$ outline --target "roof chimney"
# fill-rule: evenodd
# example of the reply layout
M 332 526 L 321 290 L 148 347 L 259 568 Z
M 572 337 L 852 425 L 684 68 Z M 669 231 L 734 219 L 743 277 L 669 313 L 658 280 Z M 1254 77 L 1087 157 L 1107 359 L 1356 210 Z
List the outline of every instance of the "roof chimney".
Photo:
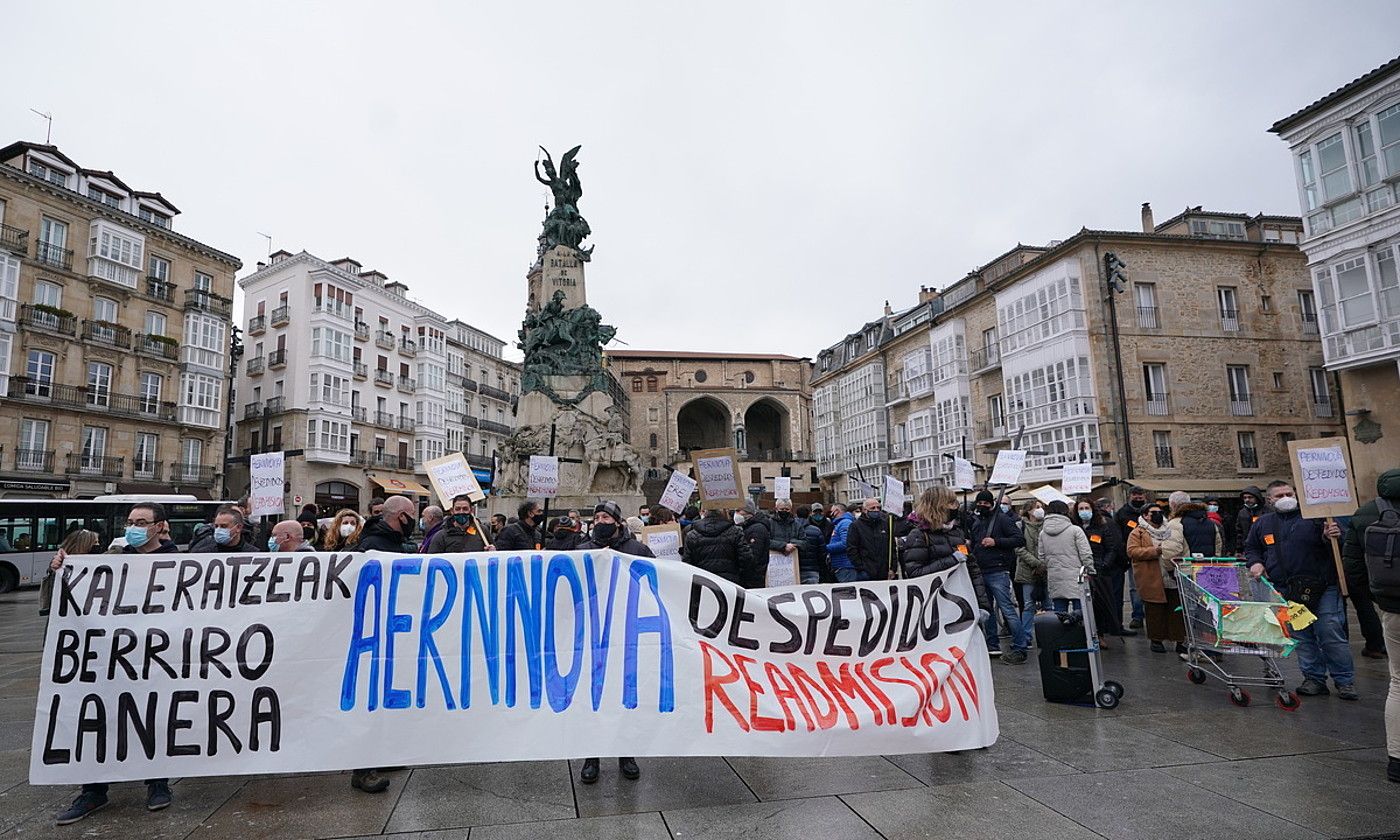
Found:
M 936 289 L 926 286 L 921 286 L 918 298 L 920 304 L 925 303 L 938 298 L 939 294 Z
M 884 315 L 889 316 L 893 314 L 893 310 L 888 300 L 884 301 Z
M 1155 229 L 1153 213 L 1149 202 L 1144 202 L 1141 207 L 1141 215 L 1142 231 L 1145 233 L 1153 233 Z

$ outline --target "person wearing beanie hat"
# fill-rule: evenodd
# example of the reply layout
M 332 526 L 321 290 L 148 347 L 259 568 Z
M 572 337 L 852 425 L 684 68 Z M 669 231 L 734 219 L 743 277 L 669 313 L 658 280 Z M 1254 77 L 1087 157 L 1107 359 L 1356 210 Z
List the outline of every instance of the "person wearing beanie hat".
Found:
M 634 537 L 623 523 L 622 509 L 614 501 L 605 501 L 598 504 L 595 508 L 592 526 L 587 539 L 578 545 L 579 550 L 594 550 L 610 548 L 621 553 L 647 558 L 654 558 L 652 551 Z M 600 759 L 595 757 L 584 760 L 578 776 L 583 784 L 593 784 L 598 780 L 600 771 Z M 640 769 L 633 757 L 618 757 L 620 773 L 630 781 L 640 778 Z
M 586 538 L 580 531 L 579 527 L 573 518 L 566 516 L 554 518 L 550 523 L 544 546 L 546 550 L 557 551 L 568 551 L 576 549 Z

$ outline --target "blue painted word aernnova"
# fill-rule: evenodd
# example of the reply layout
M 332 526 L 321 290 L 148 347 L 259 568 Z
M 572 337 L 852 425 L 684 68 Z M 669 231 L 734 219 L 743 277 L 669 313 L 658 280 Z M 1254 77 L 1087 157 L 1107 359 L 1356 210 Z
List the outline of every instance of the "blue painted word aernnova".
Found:
M 341 687 L 340 710 L 424 708 L 431 704 L 451 710 L 471 707 L 474 679 L 485 679 L 492 705 L 518 706 L 519 664 L 527 675 L 529 708 L 538 709 L 544 699 L 556 714 L 570 708 L 585 672 L 594 712 L 604 699 L 611 644 L 622 643 L 621 706 L 632 709 L 639 705 L 639 683 L 655 687 L 658 712 L 674 711 L 674 669 L 670 621 L 658 590 L 657 568 L 649 561 L 606 553 L 575 553 L 497 556 L 366 558 L 358 571 L 353 600 L 354 617 Z M 556 643 L 556 614 L 573 616 L 571 637 Z M 622 609 L 622 639 L 613 637 L 614 609 Z M 422 595 L 400 598 L 401 584 L 419 575 L 409 590 Z M 656 671 L 639 681 L 639 658 Z M 639 647 L 655 649 L 655 655 L 639 656 Z M 397 682 L 413 670 L 413 682 Z M 625 606 L 616 603 L 625 586 Z

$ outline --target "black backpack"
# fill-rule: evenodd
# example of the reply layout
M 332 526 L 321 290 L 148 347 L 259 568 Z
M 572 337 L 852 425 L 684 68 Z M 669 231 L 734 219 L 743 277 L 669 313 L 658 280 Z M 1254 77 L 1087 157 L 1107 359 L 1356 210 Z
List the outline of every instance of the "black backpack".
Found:
M 1371 587 L 1385 595 L 1400 595 L 1400 512 L 1385 498 L 1376 498 L 1376 504 L 1379 515 L 1378 520 L 1365 528 L 1363 542 L 1364 556 Z

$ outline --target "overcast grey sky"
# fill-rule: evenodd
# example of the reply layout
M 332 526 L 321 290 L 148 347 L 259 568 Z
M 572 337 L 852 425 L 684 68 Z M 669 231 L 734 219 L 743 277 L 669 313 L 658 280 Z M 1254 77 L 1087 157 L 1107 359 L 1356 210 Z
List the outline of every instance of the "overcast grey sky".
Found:
M 1013 245 L 1067 237 L 1081 227 L 1136 229 L 1140 202 L 1151 201 L 1160 221 L 1191 203 L 1232 211 L 1299 212 L 1286 147 L 1266 130 L 1272 122 L 1397 55 L 1400 3 L 943 3 L 374 3 L 148 2 L 50 2 L 9 5 L 0 39 L 9 80 L 3 139 L 43 140 L 44 123 L 28 107 L 54 113 L 54 143 L 84 166 L 113 170 L 135 188 L 161 191 L 183 210 L 176 229 L 242 258 L 249 269 L 268 251 L 259 231 L 274 235 L 274 247 L 332 258 L 349 255 L 408 284 L 411 296 L 514 342 L 545 195 L 530 173 L 539 143 L 556 154 L 582 143 L 583 210 L 597 250 L 588 272 L 590 300 L 632 348 L 814 354 L 877 314 L 886 298 L 897 308 L 913 304 L 919 285 L 945 286 Z

